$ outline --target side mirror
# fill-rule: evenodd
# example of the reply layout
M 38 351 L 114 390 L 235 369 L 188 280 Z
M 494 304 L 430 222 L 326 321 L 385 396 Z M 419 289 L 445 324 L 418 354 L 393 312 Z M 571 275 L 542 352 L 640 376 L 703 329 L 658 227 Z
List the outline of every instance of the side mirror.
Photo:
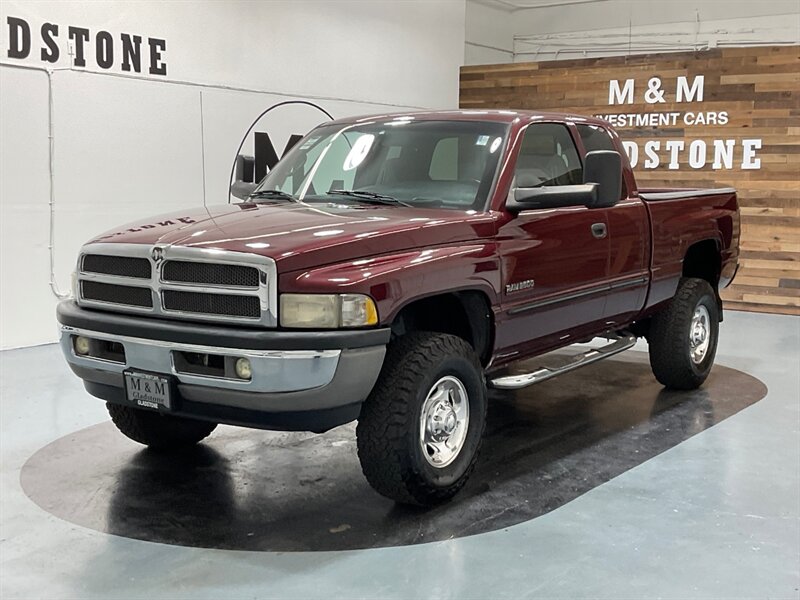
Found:
M 233 177 L 234 181 L 231 185 L 230 192 L 233 196 L 245 201 L 252 191 L 258 186 L 254 179 L 254 157 L 239 155 L 236 158 Z
M 575 206 L 593 206 L 597 201 L 597 184 L 591 183 L 579 185 L 549 186 L 526 188 L 514 188 L 513 193 L 513 199 L 509 199 L 506 204 L 506 208 L 510 211 L 515 212 L 526 210 L 545 208 L 557 208 Z
M 617 151 L 598 150 L 589 152 L 585 156 L 583 172 L 583 179 L 585 184 L 594 184 L 598 186 L 596 202 L 587 206 L 591 208 L 605 208 L 614 206 L 620 199 L 622 184 L 622 164 L 620 155 Z
M 249 196 L 256 188 L 258 184 L 254 183 L 247 182 L 241 181 L 235 181 L 230 188 L 230 193 L 237 198 L 241 200 L 246 200 Z

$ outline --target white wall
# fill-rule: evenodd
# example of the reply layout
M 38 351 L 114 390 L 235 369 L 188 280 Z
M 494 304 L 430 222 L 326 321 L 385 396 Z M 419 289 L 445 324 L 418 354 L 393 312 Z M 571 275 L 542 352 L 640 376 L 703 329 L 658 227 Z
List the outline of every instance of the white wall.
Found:
M 521 62 L 690 50 L 721 46 L 767 45 L 783 43 L 800 43 L 800 2 L 794 0 L 680 0 L 468 0 L 465 48 L 465 64 L 480 64 Z M 487 10 L 491 10 L 504 25 L 482 26 Z M 511 49 L 511 54 L 491 50 L 486 47 Z
M 335 117 L 363 113 L 432 108 L 451 108 L 457 106 L 458 72 L 464 49 L 464 0 L 408 2 L 352 2 L 333 0 L 314 2 L 24 2 L 4 0 L 0 5 L 0 341 L 3 348 L 45 343 L 56 340 L 55 296 L 50 289 L 50 199 L 48 140 L 48 80 L 45 71 L 17 68 L 53 66 L 52 89 L 55 284 L 66 292 L 79 245 L 96 233 L 142 216 L 204 204 L 226 202 L 229 172 L 237 148 L 247 128 L 264 109 L 286 99 L 312 99 Z M 114 65 L 104 73 L 94 61 L 94 35 L 104 29 L 118 40 L 121 32 L 166 39 L 167 76 L 122 74 L 117 53 Z M 8 58 L 8 16 L 26 19 L 32 28 L 32 53 L 27 59 Z M 71 68 L 66 28 L 72 24 L 92 30 L 85 69 Z M 44 22 L 58 23 L 61 58 L 55 65 L 45 65 L 39 58 L 42 42 L 37 32 Z M 291 133 L 297 133 L 289 123 L 273 140 L 280 151 Z
M 513 56 L 513 48 L 514 24 L 511 12 L 506 8 L 490 4 L 486 4 L 472 0 L 467 0 L 466 6 L 465 41 L 465 57 L 464 61 L 465 65 L 482 64 L 492 64 L 512 62 Z

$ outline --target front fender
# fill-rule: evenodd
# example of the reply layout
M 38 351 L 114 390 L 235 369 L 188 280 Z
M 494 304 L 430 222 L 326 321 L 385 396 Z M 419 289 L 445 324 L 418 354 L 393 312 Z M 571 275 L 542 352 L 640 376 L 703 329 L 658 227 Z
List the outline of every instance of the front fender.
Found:
M 442 293 L 466 290 L 479 290 L 485 293 L 493 305 L 499 303 L 500 281 L 500 262 L 494 242 L 466 244 L 428 248 L 343 262 L 313 269 L 290 272 L 279 276 L 279 293 L 358 293 L 370 295 L 377 304 L 381 324 L 390 324 L 402 307 L 414 300 Z

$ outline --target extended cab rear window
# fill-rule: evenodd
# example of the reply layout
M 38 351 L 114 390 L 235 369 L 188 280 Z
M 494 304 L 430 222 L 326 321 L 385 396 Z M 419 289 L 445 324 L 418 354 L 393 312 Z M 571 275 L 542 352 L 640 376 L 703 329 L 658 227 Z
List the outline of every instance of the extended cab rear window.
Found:
M 601 150 L 608 150 L 615 151 L 616 149 L 610 134 L 607 130 L 600 126 L 583 124 L 578 124 L 577 128 L 586 152 Z
M 577 129 L 586 152 L 601 150 L 617 151 L 617 150 L 610 132 L 605 128 L 597 125 L 579 124 Z M 627 198 L 627 185 L 623 177 L 621 198 Z

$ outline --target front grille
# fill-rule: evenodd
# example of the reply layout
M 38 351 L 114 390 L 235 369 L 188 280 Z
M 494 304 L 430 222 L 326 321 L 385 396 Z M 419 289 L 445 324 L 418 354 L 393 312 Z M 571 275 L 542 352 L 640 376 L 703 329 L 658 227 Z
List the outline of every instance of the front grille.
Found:
M 259 287 L 259 271 L 254 267 L 240 265 L 182 261 L 167 261 L 164 265 L 162 271 L 162 280 L 166 282 L 201 284 L 240 287 Z
M 81 294 L 82 298 L 99 302 L 133 306 L 147 308 L 153 308 L 153 303 L 151 289 L 124 285 L 102 283 L 94 281 L 81 281 Z
M 258 319 L 261 315 L 260 302 L 258 296 L 252 296 L 180 291 L 174 290 L 163 290 L 163 305 L 165 310 L 226 316 L 253 318 Z
M 163 318 L 225 323 L 239 322 L 263 327 L 277 327 L 277 271 L 274 259 L 250 253 L 177 246 L 98 242 L 87 245 L 78 262 L 78 303 L 82 306 L 117 312 L 130 312 Z
M 87 254 L 83 257 L 81 269 L 83 272 L 105 274 L 126 277 L 148 279 L 151 277 L 151 270 L 150 261 L 146 258 L 104 255 L 98 254 Z

